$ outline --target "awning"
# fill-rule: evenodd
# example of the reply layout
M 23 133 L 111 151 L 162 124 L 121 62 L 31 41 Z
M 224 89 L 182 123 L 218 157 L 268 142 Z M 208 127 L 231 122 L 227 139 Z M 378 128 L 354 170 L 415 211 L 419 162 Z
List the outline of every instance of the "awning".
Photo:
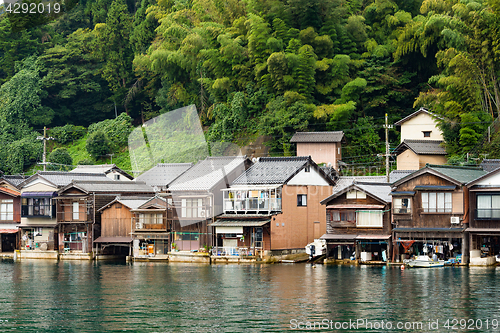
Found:
M 320 237 L 320 239 L 329 240 L 334 240 L 353 241 L 353 243 L 358 235 L 354 234 L 353 235 L 339 234 L 338 234 L 324 234 L 324 235 Z
M 22 194 L 21 192 L 21 197 L 53 197 L 57 196 L 57 192 L 23 192 Z
M 335 205 L 329 205 L 325 208 L 330 209 L 383 209 L 384 207 L 384 205 L 373 205 L 353 204 L 337 204 Z
M 464 231 L 464 229 L 458 228 L 393 228 L 392 231 L 397 232 L 453 232 L 460 233 Z
M 56 224 L 32 224 L 28 225 L 19 225 L 19 228 L 29 229 L 38 228 L 55 228 L 56 226 Z
M 495 234 L 499 234 L 500 232 L 500 228 L 468 228 L 464 231 L 475 233 L 480 233 L 489 234 L 487 233 Z
M 209 225 L 209 226 L 220 227 L 260 227 L 270 222 L 270 218 L 265 220 L 256 220 L 258 221 L 252 220 L 219 220 Z
M 13 234 L 18 232 L 18 229 L 0 229 L 0 234 Z
M 415 193 L 415 191 L 394 191 L 389 193 L 391 194 L 389 195 L 396 196 L 413 196 Z
M 414 190 L 455 190 L 456 188 L 456 186 L 455 185 L 449 186 L 429 185 L 418 185 L 416 186 L 415 186 Z
M 98 243 L 130 243 L 132 242 L 132 238 L 130 237 L 99 237 L 93 242 Z
M 391 238 L 391 235 L 382 235 L 371 234 L 367 235 L 358 235 L 356 238 L 356 240 L 386 240 Z

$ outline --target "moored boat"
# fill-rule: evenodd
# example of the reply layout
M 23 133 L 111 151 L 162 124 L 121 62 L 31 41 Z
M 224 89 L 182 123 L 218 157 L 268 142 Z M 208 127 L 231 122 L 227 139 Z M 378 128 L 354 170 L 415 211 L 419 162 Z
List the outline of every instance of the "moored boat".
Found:
M 444 266 L 444 260 L 434 260 L 428 256 L 426 255 L 422 255 L 424 256 L 417 256 L 413 259 L 405 260 L 405 264 L 410 267 L 419 268 L 445 267 Z

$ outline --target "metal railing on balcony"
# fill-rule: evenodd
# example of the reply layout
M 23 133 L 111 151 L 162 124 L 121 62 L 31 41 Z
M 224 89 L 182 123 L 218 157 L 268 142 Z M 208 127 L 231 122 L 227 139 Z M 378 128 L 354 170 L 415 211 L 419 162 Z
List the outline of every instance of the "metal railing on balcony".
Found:
M 258 214 L 260 212 L 281 211 L 281 198 L 255 198 L 237 199 L 225 198 L 223 204 L 225 213 L 234 212 L 246 212 L 250 211 Z

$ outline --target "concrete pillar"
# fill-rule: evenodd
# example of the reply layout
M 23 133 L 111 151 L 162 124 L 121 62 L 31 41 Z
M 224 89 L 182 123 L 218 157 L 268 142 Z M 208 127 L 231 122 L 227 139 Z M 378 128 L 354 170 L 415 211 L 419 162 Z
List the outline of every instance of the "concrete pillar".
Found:
M 470 250 L 470 245 L 469 247 L 470 241 L 470 233 L 465 231 L 464 230 L 462 237 L 462 263 L 464 263 L 469 264 Z

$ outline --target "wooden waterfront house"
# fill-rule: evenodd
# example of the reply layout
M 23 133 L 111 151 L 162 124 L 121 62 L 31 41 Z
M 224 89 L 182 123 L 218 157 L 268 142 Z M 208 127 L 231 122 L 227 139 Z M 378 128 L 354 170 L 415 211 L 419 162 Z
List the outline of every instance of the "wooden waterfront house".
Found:
M 166 257 L 171 248 L 170 234 L 171 228 L 171 224 L 173 220 L 173 208 L 167 203 L 167 199 L 155 195 L 154 197 L 150 198 L 141 204 L 136 208 L 130 209 L 133 215 L 132 218 L 131 234 L 133 239 L 133 256 L 136 257 L 146 256 L 151 257 Z
M 346 143 L 343 131 L 335 131 L 331 132 L 296 132 L 289 142 L 296 144 L 297 156 L 310 156 L 315 163 L 328 165 L 329 164 L 336 170 L 338 170 L 338 161 L 342 159 L 342 143 Z
M 40 171 L 34 175 L 23 181 L 19 186 L 21 189 L 21 223 L 19 227 L 21 231 L 21 248 L 32 250 L 56 250 L 59 246 L 56 214 L 56 203 L 55 199 L 58 195 L 57 191 L 75 180 L 83 180 L 96 181 L 107 179 L 105 174 L 80 173 L 76 173 L 56 171 Z
M 101 235 L 101 214 L 96 213 L 99 209 L 113 201 L 118 196 L 137 196 L 148 198 L 154 195 L 154 190 L 144 182 L 132 181 L 114 181 L 105 176 L 99 180 L 75 180 L 58 191 L 58 196 L 53 200 L 57 202 L 57 217 L 58 249 L 59 253 L 64 254 L 75 252 L 90 253 L 95 246 L 95 243 Z
M 500 168 L 498 168 L 468 183 L 470 212 L 468 216 L 468 227 L 465 231 L 466 233 L 466 238 L 469 242 L 470 254 L 470 265 L 489 265 L 496 264 L 496 255 L 500 254 Z
M 171 200 L 174 210 L 171 230 L 173 235 L 172 241 L 176 244 L 177 250 L 199 250 L 202 246 L 212 246 L 212 232 L 208 225 L 217 216 L 223 213 L 223 202 L 221 190 L 229 187 L 232 181 L 244 172 L 253 163 L 245 156 L 232 156 L 228 157 L 207 157 L 183 173 L 170 184 L 164 196 Z
M 427 166 L 393 183 L 392 194 L 393 250 L 392 259 L 396 260 L 400 254 L 412 253 L 417 254 L 428 253 L 430 247 L 442 257 L 449 257 L 461 254 L 464 262 L 467 262 L 469 253 L 465 230 L 471 213 L 468 202 L 468 189 L 466 184 L 487 173 L 480 168 L 476 167 L 462 167 L 438 165 L 427 165 Z
M 391 190 L 390 184 L 372 182 L 354 181 L 351 185 L 347 186 L 320 202 L 326 207 L 326 218 L 327 228 L 326 233 L 320 238 L 325 240 L 327 244 L 327 257 L 339 260 L 350 259 L 355 251 L 355 259 L 366 261 L 387 261 L 391 252 L 391 216 L 390 212 L 391 198 L 389 194 Z
M 127 256 L 132 254 L 132 231 L 134 228 L 134 214 L 132 210 L 137 209 L 143 204 L 151 198 L 146 197 L 117 197 L 113 200 L 96 211 L 101 215 L 101 235 L 95 240 L 96 248 L 96 253 L 100 255 L 107 254 Z
M 322 235 L 326 230 L 325 210 L 318 202 L 330 194 L 334 181 L 309 157 L 260 157 L 255 164 L 233 182 L 230 188 L 223 190 L 224 213 L 216 222 L 212 223 L 213 231 L 216 236 L 216 254 L 235 255 L 249 251 L 254 255 L 258 250 L 278 254 L 298 249 L 302 251 L 306 245 Z
M 420 108 L 419 110 L 397 122 L 394 124 L 401 127 L 401 142 L 395 150 L 397 157 L 397 170 L 417 170 L 423 167 L 427 164 L 439 164 L 441 165 L 446 163 L 446 152 L 443 145 L 444 141 L 442 132 L 437 125 L 436 118 L 437 116 L 424 108 Z

